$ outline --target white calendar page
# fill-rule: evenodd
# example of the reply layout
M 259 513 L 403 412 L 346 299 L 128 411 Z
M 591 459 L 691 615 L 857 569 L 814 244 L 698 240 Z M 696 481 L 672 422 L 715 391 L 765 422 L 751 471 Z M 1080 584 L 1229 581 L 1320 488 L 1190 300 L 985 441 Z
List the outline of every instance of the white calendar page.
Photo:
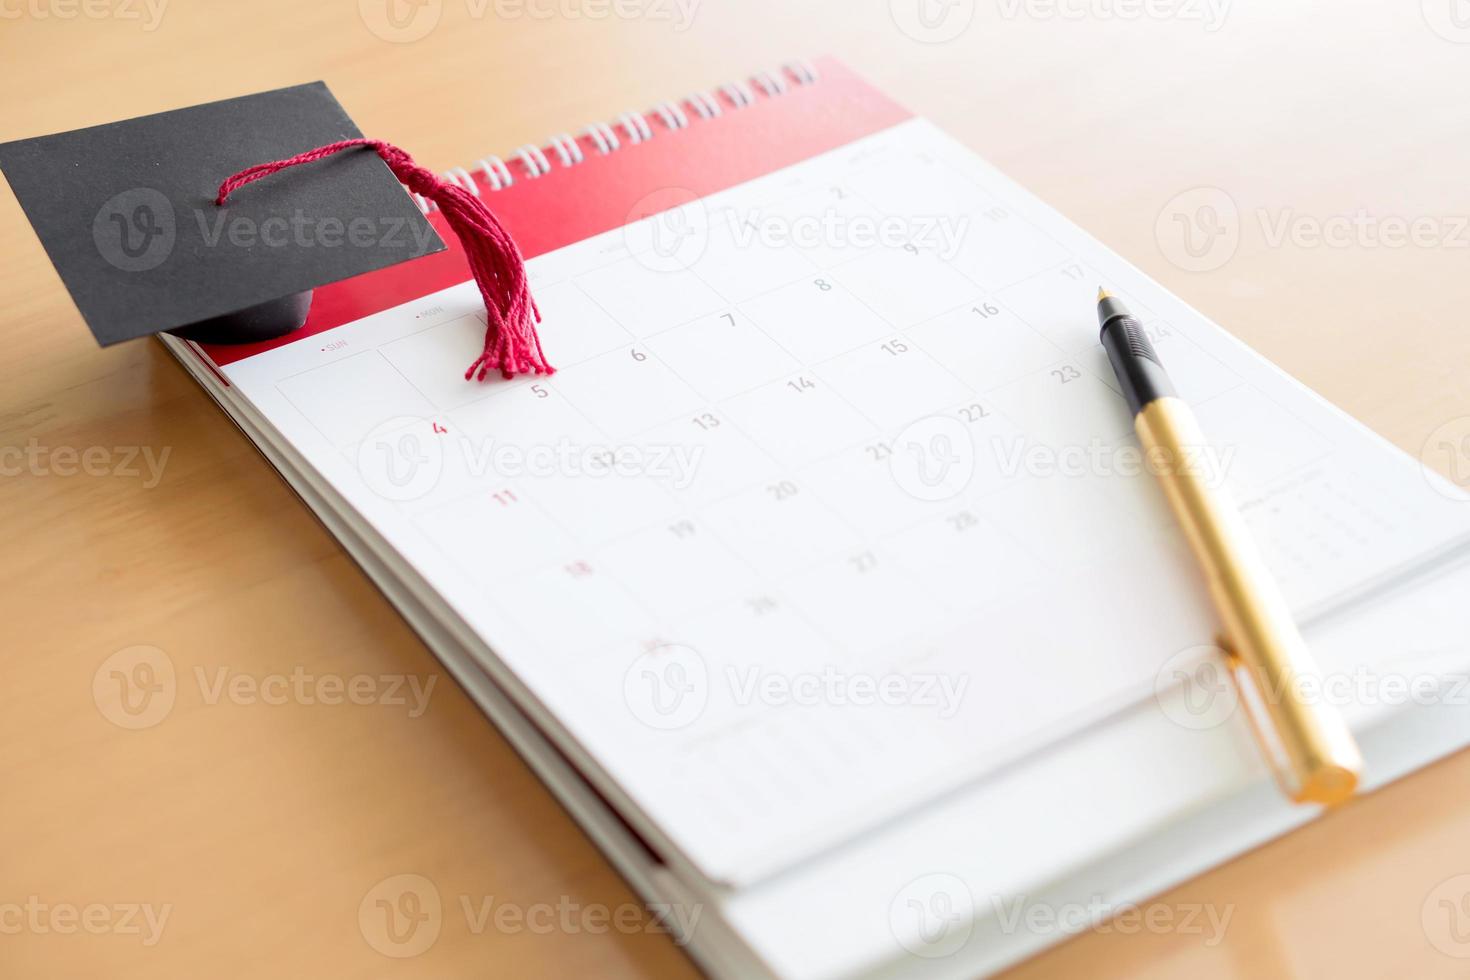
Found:
M 1214 623 L 1174 523 L 1149 476 L 1130 468 L 1131 422 L 1097 337 L 1093 298 L 1099 283 L 1128 300 L 1214 444 L 1221 469 L 1296 610 L 1308 616 L 1466 535 L 1465 507 L 1429 485 L 1416 465 L 1225 334 L 926 122 L 916 119 L 659 217 L 534 258 L 529 266 L 555 376 L 475 384 L 460 380 L 483 337 L 483 309 L 471 282 L 221 368 L 234 389 L 478 635 L 558 729 L 653 834 L 715 880 L 744 881 L 820 850 L 1039 749 L 1174 680 L 1167 670 L 1211 642 Z

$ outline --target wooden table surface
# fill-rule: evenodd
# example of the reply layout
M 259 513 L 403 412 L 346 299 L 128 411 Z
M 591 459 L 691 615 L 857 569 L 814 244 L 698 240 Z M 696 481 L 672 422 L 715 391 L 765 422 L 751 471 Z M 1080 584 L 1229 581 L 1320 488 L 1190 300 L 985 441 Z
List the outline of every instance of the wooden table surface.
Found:
M 696 971 L 667 937 L 634 928 L 476 925 L 483 908 L 616 910 L 638 900 L 336 544 L 220 412 L 154 342 L 97 350 L 8 189 L 0 192 L 0 604 L 5 673 L 0 706 L 0 976 L 681 977 Z M 231 3 L 167 0 L 0 0 L 0 140 L 36 135 L 324 77 L 366 132 L 399 142 L 436 170 L 800 56 L 831 52 L 951 131 L 1156 278 L 1407 451 L 1417 455 L 1436 428 L 1470 414 L 1470 230 L 1469 30 L 1451 17 L 1453 2 L 1154 0 L 1140 17 L 1129 0 L 935 0 L 925 28 L 908 0 L 621 0 L 426 0 L 391 21 L 383 0 Z M 1159 898 L 1167 910 L 1202 904 L 1231 915 L 1222 940 L 1184 930 L 1089 933 L 1018 968 L 1014 977 L 1444 977 L 1470 974 L 1470 757 L 1465 752 Z M 381 880 L 405 872 L 430 878 L 446 904 L 438 942 L 415 958 L 386 958 L 373 948 L 358 911 Z M 327 704 L 254 682 L 358 675 L 439 678 L 425 712 L 390 704 Z M 164 717 L 120 714 L 115 670 L 155 658 L 174 666 L 177 697 Z

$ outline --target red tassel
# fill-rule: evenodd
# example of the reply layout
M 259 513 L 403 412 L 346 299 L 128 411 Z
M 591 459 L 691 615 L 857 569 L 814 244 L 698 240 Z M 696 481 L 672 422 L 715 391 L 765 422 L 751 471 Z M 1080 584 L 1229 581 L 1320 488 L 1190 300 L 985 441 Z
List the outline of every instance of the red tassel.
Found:
M 554 370 L 545 359 L 536 327 L 541 315 L 530 293 L 524 260 L 513 238 L 477 196 L 417 165 L 405 151 L 385 142 L 360 138 L 325 145 L 284 160 L 254 165 L 226 179 L 219 188 L 215 203 L 222 206 L 233 191 L 251 182 L 296 165 L 310 163 L 346 149 L 364 146 L 374 149 L 404 186 L 436 203 L 462 244 L 487 310 L 487 331 L 483 352 L 467 370 L 464 378 L 482 380 L 491 369 L 498 369 L 507 380 L 519 373 L 552 374 Z

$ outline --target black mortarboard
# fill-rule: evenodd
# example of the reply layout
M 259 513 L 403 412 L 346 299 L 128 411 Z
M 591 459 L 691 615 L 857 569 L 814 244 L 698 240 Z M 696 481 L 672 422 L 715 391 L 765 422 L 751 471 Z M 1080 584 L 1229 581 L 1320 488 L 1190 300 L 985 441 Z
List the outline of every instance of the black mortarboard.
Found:
M 369 152 L 341 153 L 305 169 L 295 176 L 232 198 L 224 208 L 213 203 L 221 181 L 247 167 L 362 135 L 324 84 L 317 82 L 59 134 L 0 144 L 0 167 L 99 344 L 106 345 L 165 330 L 216 342 L 254 341 L 287 332 L 303 323 L 312 288 L 444 249 L 443 243 L 381 158 Z

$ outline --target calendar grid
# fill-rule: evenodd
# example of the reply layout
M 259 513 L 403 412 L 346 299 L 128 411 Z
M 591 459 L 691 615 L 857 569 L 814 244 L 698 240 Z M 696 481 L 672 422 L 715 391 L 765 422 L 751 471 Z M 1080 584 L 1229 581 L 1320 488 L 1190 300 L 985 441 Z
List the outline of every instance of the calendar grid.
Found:
M 810 457 L 804 471 L 842 457 L 863 446 L 886 446 L 885 425 L 831 383 L 826 366 L 877 346 L 891 352 L 898 337 L 905 337 L 904 344 L 912 344 L 912 350 L 939 367 L 977 404 L 989 401 L 994 388 L 980 388 L 970 385 L 923 342 L 914 336 L 914 332 L 929 324 L 962 310 L 970 309 L 978 313 L 991 308 L 1012 316 L 1023 330 L 1031 332 L 1037 340 L 1055 353 L 1056 358 L 1040 370 L 1049 370 L 1053 364 L 1071 367 L 1071 355 L 1051 338 L 1035 330 L 1002 299 L 979 283 L 970 278 L 971 293 L 965 300 L 943 312 L 905 324 L 899 324 L 885 318 L 882 313 L 858 296 L 852 298 L 888 331 L 889 341 L 880 342 L 871 340 L 838 350 L 823 358 L 803 362 L 762 324 L 762 316 L 747 309 L 749 305 L 767 295 L 775 294 L 801 282 L 824 283 L 864 256 L 850 256 L 821 270 L 814 276 L 788 280 L 738 301 L 731 295 L 720 290 L 718 284 L 709 282 L 700 276 L 697 268 L 685 270 L 684 274 L 697 278 L 715 294 L 725 308 L 742 316 L 801 367 L 790 380 L 799 380 L 808 376 L 806 371 L 864 420 L 870 430 L 861 437 L 830 452 Z M 639 338 L 619 317 L 616 311 L 610 310 L 588 291 L 581 276 L 574 276 L 568 282 L 620 329 L 629 342 L 628 347 L 593 355 L 571 366 L 576 366 L 624 349 L 634 356 L 641 352 L 697 393 L 697 389 L 657 352 L 656 339 L 688 325 L 693 320 L 683 320 Z M 816 498 L 822 508 L 835 514 L 854 534 L 854 539 L 859 548 L 858 557 L 875 554 L 871 550 L 913 529 L 944 518 L 928 514 L 903 523 L 899 527 L 868 534 L 852 523 L 845 508 L 834 507 L 809 485 L 809 481 L 803 479 L 795 485 Z M 728 554 L 743 562 L 754 572 L 760 572 L 739 549 L 724 541 L 698 517 L 698 509 L 689 512 L 685 502 L 672 495 L 665 487 L 659 487 L 677 513 L 685 513 L 717 541 Z M 722 425 L 729 425 L 748 439 L 752 436 L 731 417 L 725 406 L 728 402 L 760 388 L 771 386 L 772 382 L 764 382 L 745 391 L 717 400 L 703 400 L 697 408 L 710 413 Z M 561 390 L 555 381 L 542 382 L 561 398 L 612 447 L 620 444 L 613 434 L 598 424 L 594 415 L 578 404 L 577 397 Z M 540 511 L 570 537 L 574 537 L 572 529 L 553 512 L 545 509 L 532 493 L 528 502 Z M 715 506 L 745 493 L 749 486 L 740 484 L 728 489 L 727 493 L 705 500 L 705 507 Z M 626 534 L 606 539 L 600 547 L 606 548 L 616 544 L 622 538 L 633 538 L 658 525 L 651 523 L 629 529 Z M 997 491 L 993 488 L 956 501 L 957 513 L 968 513 L 978 499 Z M 994 532 L 1005 533 L 1004 525 L 981 509 L 980 519 Z M 687 416 L 689 412 L 682 412 L 659 420 L 643 431 L 650 432 Z M 805 565 L 799 564 L 788 570 L 788 575 L 799 575 L 815 566 L 819 566 L 827 559 L 815 558 Z M 779 471 L 788 471 L 786 463 L 763 450 L 766 460 Z M 614 266 L 624 258 L 614 258 L 607 262 L 582 271 L 586 273 Z M 631 594 L 649 614 L 653 610 L 634 590 Z M 469 404 L 497 395 L 508 395 L 508 391 L 498 391 L 475 398 Z M 455 506 L 461 498 L 452 498 L 437 505 L 439 509 Z M 914 576 L 915 569 L 899 561 L 898 566 L 907 576 Z M 817 624 L 809 621 L 830 644 L 833 640 Z M 431 395 L 415 387 L 415 391 L 432 405 Z M 792 605 L 788 596 L 782 594 L 779 599 L 783 604 Z M 870 206 L 876 205 L 859 194 L 853 195 Z M 543 568 L 555 567 L 566 562 L 548 562 Z M 1065 263 L 1037 275 L 1053 272 L 1069 264 Z M 400 376 L 412 387 L 412 380 L 399 371 Z M 628 441 L 636 442 L 641 434 L 633 433 Z M 768 580 L 769 591 L 780 591 Z M 950 406 L 936 411 L 951 412 L 955 410 Z M 484 491 L 471 490 L 468 495 L 480 494 Z M 941 256 L 938 260 L 948 266 L 948 261 Z M 804 615 L 798 603 L 793 608 Z M 521 486 L 508 480 L 507 485 Z M 988 411 L 996 412 L 993 404 Z M 843 288 L 834 284 L 831 289 Z M 705 317 L 719 314 L 701 314 Z

